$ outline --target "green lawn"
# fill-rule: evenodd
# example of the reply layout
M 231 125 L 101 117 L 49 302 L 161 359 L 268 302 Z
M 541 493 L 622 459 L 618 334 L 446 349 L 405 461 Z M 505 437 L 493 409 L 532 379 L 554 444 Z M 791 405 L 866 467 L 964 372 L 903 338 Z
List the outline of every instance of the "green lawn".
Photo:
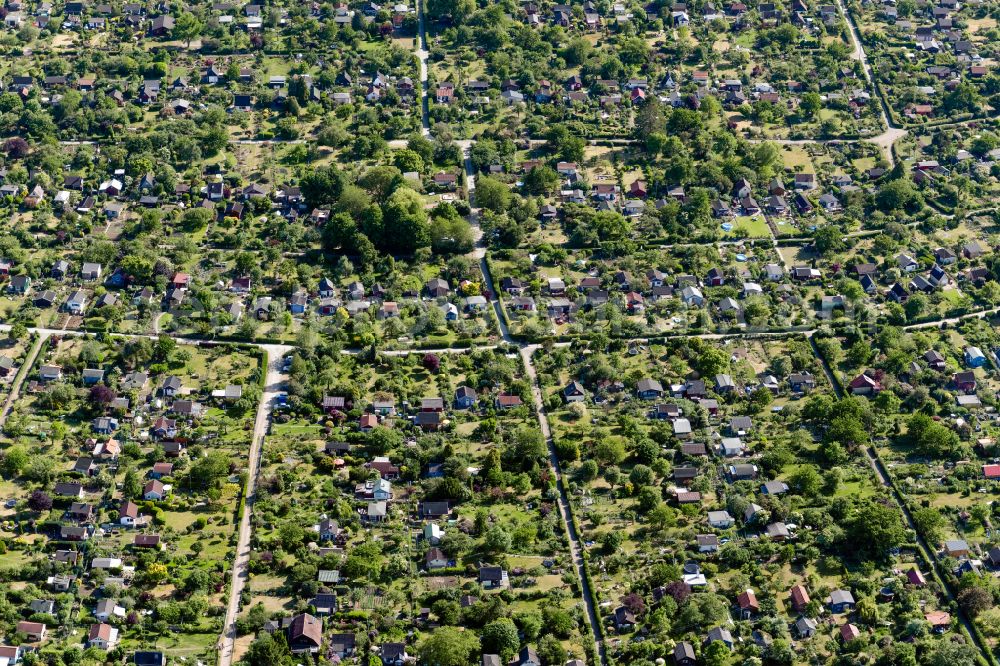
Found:
M 177 634 L 160 638 L 155 646 L 172 656 L 184 656 L 189 657 L 214 650 L 219 639 L 219 634 L 215 632 L 189 633 Z
M 949 289 L 940 291 L 942 300 L 951 305 L 960 305 L 966 297 L 959 289 Z
M 740 216 L 735 219 L 733 229 L 727 232 L 723 232 L 723 236 L 727 238 L 764 238 L 769 237 L 770 233 L 766 220 L 761 216 L 749 217 L 751 216 Z
M 307 424 L 291 422 L 284 424 L 275 424 L 272 428 L 272 435 L 275 437 L 312 438 L 317 438 L 321 436 L 323 429 L 319 424 Z

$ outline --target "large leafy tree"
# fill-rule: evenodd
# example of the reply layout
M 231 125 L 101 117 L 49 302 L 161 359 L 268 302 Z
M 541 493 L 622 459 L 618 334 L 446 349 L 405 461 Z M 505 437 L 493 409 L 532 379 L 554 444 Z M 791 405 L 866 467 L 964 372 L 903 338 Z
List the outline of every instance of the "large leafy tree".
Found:
M 548 149 L 556 155 L 559 159 L 576 162 L 582 161 L 584 156 L 585 140 L 572 134 L 570 130 L 564 125 L 553 125 L 546 136 Z
M 134 499 L 140 497 L 142 488 L 139 476 L 134 469 L 130 467 L 126 472 L 123 482 L 122 489 L 122 494 L 125 499 Z
M 375 200 L 380 203 L 386 201 L 396 189 L 404 183 L 402 172 L 395 166 L 379 166 L 369 170 L 359 179 L 358 184 L 373 196 Z M 412 151 L 404 151 L 417 160 L 422 160 L 419 155 Z M 405 170 L 421 170 L 418 168 L 408 168 Z M 397 160 L 403 157 L 398 155 Z
M 910 417 L 907 423 L 907 436 L 916 450 L 922 454 L 938 457 L 946 457 L 956 454 L 960 443 L 958 437 L 955 432 L 923 413 L 917 413 Z
M 907 177 L 890 181 L 879 190 L 875 197 L 875 202 L 878 208 L 884 212 L 889 213 L 901 210 L 915 212 L 923 206 L 923 197 L 915 188 L 911 180 Z
M 228 474 L 230 467 L 230 460 L 224 453 L 215 451 L 199 459 L 191 466 L 188 477 L 188 482 L 192 488 L 205 489 L 213 486 Z
M 473 659 L 480 649 L 480 642 L 473 632 L 460 630 L 454 627 L 440 627 L 419 647 L 420 662 L 427 664 L 433 664 L 437 666 L 467 666 Z
M 176 19 L 173 31 L 173 38 L 184 41 L 188 48 L 192 40 L 200 35 L 203 25 L 194 15 L 188 12 L 184 12 Z
M 239 663 L 249 666 L 284 666 L 292 663 L 291 654 L 284 636 L 280 631 L 273 634 L 264 634 L 252 643 L 245 654 L 241 659 Z
M 501 618 L 486 625 L 482 631 L 483 649 L 490 653 L 499 654 L 505 662 L 509 660 L 517 651 L 520 645 L 517 627 L 510 618 Z
M 432 211 L 431 215 L 433 222 L 430 226 L 431 244 L 435 253 L 442 254 L 456 254 L 468 252 L 473 248 L 473 239 L 470 225 L 458 212 L 454 206 L 446 203 L 438 206 Z
M 17 477 L 27 465 L 29 461 L 29 456 L 27 451 L 22 445 L 16 445 L 7 449 L 0 457 L 0 473 L 9 478 Z
M 808 119 L 813 119 L 817 117 L 822 106 L 822 101 L 820 95 L 815 92 L 807 92 L 802 96 L 802 100 L 800 104 L 799 109 L 803 116 Z
M 371 238 L 375 244 L 385 250 L 395 254 L 411 254 L 418 249 L 430 246 L 431 238 L 427 212 L 419 194 L 407 188 L 402 188 L 397 190 L 390 196 L 383 209 L 383 226 L 384 232 L 381 238 Z
M 304 175 L 300 183 L 301 192 L 307 204 L 312 208 L 332 206 L 338 201 L 345 184 L 342 174 L 335 167 L 323 167 L 311 171 Z
M 426 11 L 429 16 L 436 19 L 444 17 L 450 17 L 455 24 L 464 23 L 468 17 L 472 15 L 476 8 L 476 3 L 472 0 L 428 0 L 426 4 Z
M 898 509 L 876 501 L 866 500 L 858 506 L 848 522 L 849 550 L 871 559 L 880 559 L 885 557 L 891 549 L 899 547 L 906 540 L 906 530 Z
M 28 500 L 28 507 L 35 511 L 46 511 L 52 508 L 53 502 L 50 496 L 43 491 L 39 490 L 33 491 Z
M 975 112 L 981 109 L 982 103 L 982 98 L 975 87 L 968 83 L 960 83 L 953 90 L 946 94 L 943 100 L 943 107 L 950 112 Z
M 931 666 L 973 666 L 979 663 L 980 655 L 974 647 L 967 643 L 948 640 L 941 640 L 936 642 L 921 663 Z
M 541 165 L 533 168 L 527 173 L 524 179 L 524 189 L 528 194 L 537 195 L 547 194 L 554 190 L 559 184 L 559 177 L 556 171 L 547 165 Z
M 480 177 L 476 183 L 475 200 L 477 205 L 488 210 L 499 213 L 509 209 L 511 202 L 511 193 L 507 185 L 493 178 L 487 177 Z

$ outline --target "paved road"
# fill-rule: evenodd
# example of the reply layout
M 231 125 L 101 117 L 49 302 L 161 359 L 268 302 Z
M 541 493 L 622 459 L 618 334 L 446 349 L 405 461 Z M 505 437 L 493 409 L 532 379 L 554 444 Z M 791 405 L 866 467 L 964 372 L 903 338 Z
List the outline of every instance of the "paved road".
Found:
M 248 577 L 251 531 L 251 519 L 264 438 L 277 397 L 288 377 L 281 370 L 283 356 L 289 348 L 279 345 L 260 345 L 266 351 L 268 361 L 263 394 L 258 407 L 249 454 L 248 475 L 246 490 L 246 500 L 240 521 L 238 538 L 223 632 L 220 642 L 219 666 L 228 666 L 232 663 L 236 631 L 235 623 L 240 609 L 240 597 Z
M 237 139 L 229 142 L 238 145 L 270 145 L 274 144 L 281 145 L 297 145 L 310 143 L 310 141 L 305 139 Z
M 268 145 L 273 144 L 290 145 L 305 144 L 310 142 L 306 139 L 236 139 L 229 142 L 238 145 Z M 92 140 L 60 140 L 59 144 L 65 146 L 99 145 L 99 142 Z
M 801 146 L 818 144 L 827 145 L 849 145 L 859 143 L 869 143 L 879 146 L 886 155 L 890 163 L 895 163 L 891 148 L 895 141 L 907 134 L 907 130 L 896 128 L 890 128 L 880 134 L 874 136 L 854 139 L 841 139 L 837 138 L 827 139 L 792 139 L 770 138 L 748 138 L 747 141 L 751 143 L 760 143 L 767 142 L 780 145 Z
M 263 442 L 276 397 L 287 378 L 280 370 L 282 357 L 292 348 L 288 346 L 255 344 L 268 353 L 268 364 L 265 390 L 257 413 L 249 456 L 247 499 L 240 524 L 223 635 L 220 639 L 219 666 L 230 666 L 234 658 L 235 626 L 242 591 L 246 583 L 250 549 L 252 512 Z M 497 294 L 492 303 L 504 342 L 518 346 L 531 387 L 536 416 L 549 451 L 549 460 L 557 483 L 559 512 L 568 536 L 570 555 L 581 584 L 582 598 L 592 630 L 595 649 L 602 665 L 607 665 L 606 647 L 600 637 L 600 616 L 587 582 L 581 541 L 570 518 L 570 506 L 563 475 L 555 449 L 540 387 L 532 356 L 539 346 L 516 343 L 512 338 L 503 316 L 501 295 Z M 494 283 L 485 255 L 478 209 L 474 208 L 475 170 L 470 158 L 470 150 L 475 141 L 458 141 L 463 151 L 468 197 L 471 209 L 469 220 L 474 230 L 475 248 L 470 256 L 478 259 L 485 283 L 491 288 Z M 430 136 L 428 74 L 428 55 L 423 0 L 417 0 L 418 34 L 414 44 L 419 63 L 421 130 L 424 136 Z M 908 132 L 891 124 L 889 114 L 880 95 L 876 95 L 886 130 L 882 134 L 860 140 L 878 145 L 893 163 L 892 145 Z M 835 1 L 848 23 L 853 50 L 852 56 L 861 62 L 866 77 L 874 89 L 874 78 L 855 26 L 841 0 Z M 78 336 L 81 332 L 32 328 L 40 335 L 28 362 L 33 363 L 43 338 L 53 334 Z M 954 318 L 909 326 L 905 328 L 930 327 L 999 312 L 999 308 Z M 853 142 L 839 139 L 818 140 L 768 139 L 782 145 L 833 144 Z M 285 141 L 241 139 L 231 142 L 238 145 L 301 144 L 306 140 Z M 415 353 L 465 353 L 465 349 L 446 348 L 435 350 L 399 350 L 383 352 L 392 355 Z M 814 330 L 766 331 L 765 336 L 804 335 L 811 338 Z M 635 140 L 624 138 L 606 140 L 590 139 L 591 144 L 604 142 L 614 145 L 630 145 Z M 20 381 L 12 390 L 0 419 L 1 426 L 20 386 Z M 868 451 L 870 462 L 884 485 L 888 482 L 874 457 L 874 452 Z M 743 334 L 697 334 L 701 339 L 723 339 L 739 337 Z M 94 141 L 63 141 L 61 145 L 95 145 Z M 391 148 L 404 148 L 407 140 L 394 140 L 389 142 Z M 912 520 L 904 506 L 899 504 L 907 521 L 912 527 Z M 178 342 L 196 344 L 200 341 L 177 338 Z M 824 370 L 832 383 L 831 370 L 824 365 Z M 540 145 L 544 140 L 531 140 L 532 145 Z M 490 345 L 478 347 L 484 349 L 498 347 Z M 10 328 L 0 324 L 0 331 Z M 134 335 L 126 337 L 157 337 Z M 153 327 L 157 331 L 158 318 Z M 356 349 L 343 353 L 357 353 Z M 967 619 L 962 619 L 968 630 Z
M 881 133 L 874 136 L 855 139 L 747 139 L 751 142 L 755 143 L 767 141 L 780 145 L 803 146 L 813 144 L 823 144 L 830 145 L 864 143 L 869 143 L 878 146 L 890 164 L 895 164 L 895 157 L 891 147 L 901 138 L 908 134 L 907 130 L 893 125 L 890 115 L 884 101 L 875 86 L 873 73 L 855 25 L 843 4 L 842 0 L 835 1 L 848 26 L 852 50 L 851 58 L 861 62 L 865 76 L 873 93 L 873 98 L 877 100 L 879 111 L 885 130 Z
M 600 618 L 598 609 L 593 604 L 593 597 L 586 579 L 582 545 L 571 518 L 569 500 L 566 490 L 562 472 L 554 446 L 536 370 L 533 364 L 533 354 L 540 346 L 529 344 L 519 343 L 511 335 L 504 316 L 501 292 L 496 292 L 492 301 L 495 315 L 504 343 L 518 346 L 527 377 L 531 385 L 535 413 L 549 453 L 549 463 L 557 482 L 559 512 L 569 544 L 570 555 L 581 586 L 581 599 L 587 612 L 595 650 L 602 666 L 607 666 L 606 648 L 600 637 Z M 491 291 L 495 283 L 486 256 L 479 220 L 478 209 L 474 208 L 475 170 L 469 155 L 472 142 L 462 142 L 466 174 L 467 190 L 470 206 L 469 220 L 474 230 L 476 247 L 471 254 L 478 259 L 484 283 Z M 560 347 L 569 346 L 569 342 L 556 343 Z
M 852 48 L 851 58 L 861 62 L 867 82 L 874 87 L 874 79 L 873 72 L 862 44 L 859 34 L 853 21 L 842 0 L 835 0 L 837 7 L 849 28 L 849 32 Z M 891 127 L 888 117 L 884 117 L 886 127 Z
M 502 337 L 506 342 L 516 344 L 512 337 L 503 312 L 503 303 L 499 292 L 494 295 L 492 300 L 492 304 L 499 328 Z M 493 279 L 487 259 L 484 255 L 479 261 L 480 268 L 485 282 L 489 285 L 496 284 Z
M 556 478 L 559 492 L 559 510 L 570 544 L 570 553 L 581 584 L 582 600 L 586 608 L 593 634 L 594 643 L 602 666 L 607 665 L 605 647 L 599 637 L 599 616 L 586 582 L 581 544 L 570 519 L 569 502 L 541 398 L 541 394 L 531 356 L 536 346 L 520 345 L 523 362 L 532 386 L 537 418 L 549 450 L 550 465 Z M 475 142 L 471 140 L 456 141 L 463 151 L 467 199 L 470 207 L 468 219 L 473 234 L 474 248 L 469 257 L 478 260 L 486 289 L 492 291 L 494 283 L 487 261 L 479 215 L 479 209 L 475 207 L 476 172 L 471 156 L 471 149 Z M 422 133 L 426 136 L 430 136 L 427 52 L 424 6 L 423 0 L 417 0 L 418 24 L 418 36 L 416 54 L 420 62 Z M 498 292 L 491 301 L 503 340 L 509 344 L 517 344 L 511 336 L 502 311 L 503 305 Z M 390 145 L 397 144 L 401 147 L 406 143 L 402 141 L 393 141 Z M 220 662 L 220 666 L 229 666 L 228 662 Z

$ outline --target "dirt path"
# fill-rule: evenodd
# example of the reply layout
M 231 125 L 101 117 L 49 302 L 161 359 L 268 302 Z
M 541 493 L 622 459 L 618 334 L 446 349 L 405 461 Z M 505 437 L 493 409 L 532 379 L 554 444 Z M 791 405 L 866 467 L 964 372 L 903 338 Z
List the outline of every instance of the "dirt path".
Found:
M 4 425 L 19 395 L 25 380 L 36 360 L 40 350 L 45 341 L 49 337 L 49 333 L 40 333 L 37 339 L 26 356 L 25 360 L 18 372 L 11 387 L 11 389 L 0 413 L 0 429 Z
M 427 60 L 429 55 L 427 47 L 425 20 L 424 0 L 416 0 L 418 17 L 418 37 L 414 41 L 416 48 L 415 53 L 419 60 L 420 66 L 419 71 L 421 103 L 421 112 L 422 134 L 426 136 L 430 136 L 428 86 L 428 71 Z
M 885 101 L 876 85 L 873 72 L 853 18 L 847 10 L 842 0 L 835 0 L 837 6 L 848 26 L 850 38 L 852 43 L 852 58 L 861 62 L 866 79 L 878 103 L 881 117 L 886 130 L 880 135 L 865 140 L 879 146 L 891 164 L 895 165 L 895 159 L 892 148 L 896 141 L 907 135 L 908 131 L 893 124 Z
M 870 445 L 865 447 L 866 460 L 879 482 L 887 491 L 891 499 L 900 512 L 906 527 L 914 532 L 918 549 L 931 570 L 928 574 L 938 579 L 935 569 L 939 563 L 933 550 L 920 533 L 910 512 L 905 498 L 891 482 L 889 475 L 874 446 Z M 957 616 L 966 635 L 989 662 L 990 650 L 983 645 L 974 630 L 969 619 L 958 604 L 957 599 L 950 585 L 939 579 L 943 590 L 957 611 Z M 834 380 L 833 373 L 826 360 L 820 353 L 811 335 L 809 339 L 814 354 L 819 361 L 836 395 L 840 398 L 844 397 L 841 385 Z
M 582 600 L 586 609 L 596 652 L 602 666 L 607 666 L 606 646 L 601 639 L 599 611 L 592 602 L 595 596 L 590 588 L 585 570 L 586 564 L 583 558 L 583 547 L 574 523 L 571 518 L 570 506 L 564 478 L 555 449 L 541 390 L 532 358 L 533 354 L 539 347 L 535 345 L 521 346 L 520 352 L 531 387 L 535 411 L 540 429 L 548 447 L 550 465 L 555 476 L 558 493 L 558 506 L 561 518 L 568 537 L 570 556 L 581 584 Z
M 295 348 L 289 345 L 275 345 L 259 343 L 242 343 L 267 352 L 268 363 L 264 390 L 257 412 L 249 454 L 248 475 L 245 507 L 240 519 L 237 544 L 223 634 L 219 640 L 219 666 L 231 666 L 234 658 L 235 636 L 235 622 L 238 615 L 241 594 L 246 584 L 252 532 L 251 519 L 263 443 L 277 396 L 288 377 L 281 372 L 283 356 Z M 581 584 L 581 601 L 586 609 L 596 650 L 602 666 L 606 666 L 606 647 L 601 638 L 599 609 L 594 606 L 592 593 L 587 582 L 581 540 L 571 519 L 570 506 L 563 473 L 556 454 L 539 381 L 532 357 L 539 346 L 516 341 L 507 329 L 500 312 L 501 302 L 496 297 L 494 304 L 504 342 L 518 347 L 531 386 L 535 413 L 549 452 L 549 462 L 557 482 L 559 511 L 568 537 L 570 556 Z M 28 329 L 39 336 L 28 355 L 5 403 L 0 419 L 1 427 L 20 391 L 29 370 L 35 361 L 45 339 L 52 335 L 86 335 L 86 332 L 39 328 Z M 676 337 L 697 337 L 708 340 L 737 339 L 748 337 L 781 337 L 791 335 L 803 335 L 811 339 L 814 329 L 789 329 L 759 332 L 685 334 L 680 332 Z M 981 318 L 1000 312 L 999 307 L 969 313 L 960 316 L 910 325 L 903 328 L 913 329 L 957 323 L 966 319 Z M 883 483 L 888 483 L 884 470 L 880 469 L 876 458 L 869 451 L 870 462 Z M 414 349 L 385 351 L 390 355 L 425 353 L 430 350 Z M 480 264 L 484 280 L 493 283 L 487 263 L 483 255 Z M 466 348 L 442 348 L 434 351 L 442 353 L 468 353 Z M 829 367 L 824 362 L 823 369 L 832 385 L 839 390 Z M 157 335 L 115 334 L 121 337 L 155 339 Z M 200 344 L 201 340 L 176 337 L 177 342 L 183 344 Z M 907 522 L 912 523 L 905 506 L 897 499 Z M 0 332 L 10 331 L 10 325 L 0 323 Z M 962 617 L 963 624 L 968 631 L 968 621 Z M 495 348 L 499 345 L 487 345 L 480 348 Z M 928 554 L 928 561 L 933 562 L 933 554 Z M 360 353 L 350 349 L 342 353 Z M 570 344 L 563 342 L 556 345 L 562 347 Z M 813 344 L 814 352 L 822 360 Z
M 246 500 L 240 521 L 238 538 L 223 633 L 220 639 L 219 666 L 228 666 L 232 663 L 236 633 L 235 623 L 240 609 L 240 598 L 247 581 L 250 551 L 251 519 L 264 439 L 277 397 L 288 378 L 282 371 L 283 357 L 287 350 L 285 346 L 261 345 L 267 356 L 267 364 L 264 390 L 257 412 L 249 454 Z
M 906 526 L 916 534 L 917 540 L 917 546 L 923 553 L 925 560 L 935 567 L 938 563 L 934 552 L 918 530 L 903 496 L 896 489 L 890 481 L 887 471 L 873 446 L 869 446 L 865 450 L 867 461 L 880 482 L 887 490 L 901 511 Z M 952 604 L 957 610 L 957 616 L 967 636 L 986 658 L 989 664 L 990 649 L 981 642 L 965 612 L 961 608 L 951 586 L 943 582 L 942 587 Z M 936 572 L 931 572 L 936 578 Z

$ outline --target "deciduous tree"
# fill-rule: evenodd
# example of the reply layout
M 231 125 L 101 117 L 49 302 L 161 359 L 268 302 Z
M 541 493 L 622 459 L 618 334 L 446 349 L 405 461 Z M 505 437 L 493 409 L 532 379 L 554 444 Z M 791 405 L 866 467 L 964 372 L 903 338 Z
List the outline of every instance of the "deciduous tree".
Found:
M 453 627 L 442 627 L 435 630 L 420 646 L 419 651 L 421 662 L 438 666 L 467 666 L 472 660 L 474 655 L 480 652 L 480 641 L 473 631 L 462 631 Z

